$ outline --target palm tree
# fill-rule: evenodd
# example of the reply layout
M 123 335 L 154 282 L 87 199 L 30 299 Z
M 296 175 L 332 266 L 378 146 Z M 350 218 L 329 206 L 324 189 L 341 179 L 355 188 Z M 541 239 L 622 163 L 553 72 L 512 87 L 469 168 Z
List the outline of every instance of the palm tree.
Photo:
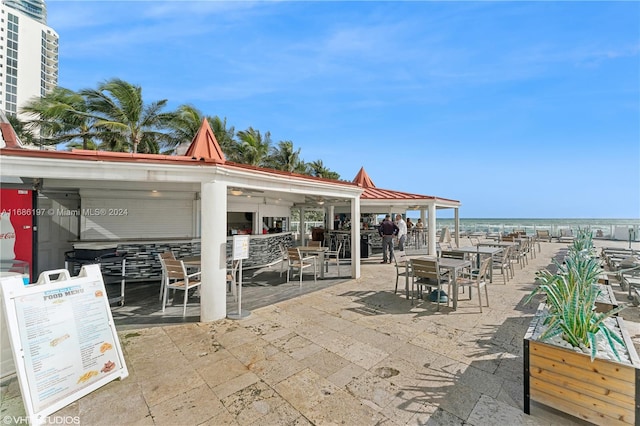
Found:
M 269 155 L 265 162 L 266 165 L 271 168 L 291 172 L 304 172 L 304 164 L 300 158 L 300 149 L 294 150 L 293 141 L 280 141 L 277 147 L 272 147 Z
M 270 132 L 267 131 L 263 137 L 259 131 L 250 127 L 246 130 L 242 131 L 238 131 L 237 136 L 239 140 L 238 151 L 238 162 L 256 166 L 263 166 L 269 152 L 271 145 Z
M 338 180 L 340 179 L 340 175 L 336 172 L 330 170 L 324 166 L 322 160 L 317 160 L 307 164 L 310 171 L 310 175 L 314 176 L 319 177 Z
M 135 153 L 139 151 L 150 153 L 158 153 L 161 144 L 166 143 L 170 140 L 170 135 L 161 131 L 174 117 L 174 113 L 163 113 L 162 109 L 168 104 L 166 99 L 158 101 L 145 105 L 142 96 L 142 88 L 115 77 L 99 85 L 97 89 L 86 89 L 80 92 L 86 99 L 90 110 L 100 117 L 96 123 L 96 127 L 109 132 L 107 137 L 102 140 L 110 146 L 126 145 Z
M 233 159 L 238 151 L 238 143 L 235 139 L 235 128 L 232 126 L 227 128 L 227 118 L 222 119 L 216 115 L 208 120 L 210 125 L 221 148 L 227 158 Z
M 168 125 L 171 130 L 170 139 L 168 142 L 167 147 L 172 152 L 175 148 L 175 147 L 183 143 L 189 142 L 194 138 L 200 127 L 204 118 L 203 114 L 194 106 L 185 104 L 178 107 L 172 119 L 168 124 Z
M 92 140 L 88 142 L 70 142 L 66 144 L 66 149 L 68 150 L 77 149 L 81 149 L 98 150 L 102 147 Z
M 89 111 L 86 99 L 80 94 L 62 87 L 57 87 L 51 92 L 44 96 L 31 99 L 26 105 L 21 108 L 22 113 L 28 114 L 34 118 L 28 122 L 29 127 L 41 133 L 42 144 L 55 144 L 81 140 L 83 149 L 87 149 L 89 145 L 95 145 L 92 140 L 99 135 L 99 130 L 95 127 L 96 119 Z
M 177 108 L 171 121 L 167 124 L 169 129 L 171 129 L 170 137 L 167 142 L 166 148 L 168 148 L 167 153 L 174 151 L 177 146 L 184 143 L 191 142 L 199 130 L 205 118 L 212 129 L 218 143 L 225 154 L 228 158 L 230 153 L 237 149 L 237 145 L 233 138 L 235 133 L 234 127 L 227 129 L 226 119 L 221 119 L 217 116 L 205 116 L 199 109 L 192 105 L 183 104 Z

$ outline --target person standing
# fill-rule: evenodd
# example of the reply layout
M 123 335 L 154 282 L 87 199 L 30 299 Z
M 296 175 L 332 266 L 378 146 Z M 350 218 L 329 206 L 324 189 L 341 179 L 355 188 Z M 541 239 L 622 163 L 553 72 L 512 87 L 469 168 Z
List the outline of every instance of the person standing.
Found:
M 426 240 L 424 231 L 425 229 L 424 225 L 421 218 L 418 218 L 417 222 L 415 225 L 416 242 L 419 247 L 422 244 L 426 244 Z
M 397 236 L 399 242 L 398 247 L 400 251 L 404 251 L 404 246 L 406 241 L 407 235 L 407 226 L 405 222 L 400 214 L 396 214 L 396 225 L 398 229 Z
M 389 214 L 387 214 L 384 219 L 379 228 L 379 234 L 382 238 L 383 252 L 383 261 L 380 263 L 390 263 L 393 258 L 393 241 L 394 237 L 398 232 L 398 228 L 396 224 L 392 221 Z

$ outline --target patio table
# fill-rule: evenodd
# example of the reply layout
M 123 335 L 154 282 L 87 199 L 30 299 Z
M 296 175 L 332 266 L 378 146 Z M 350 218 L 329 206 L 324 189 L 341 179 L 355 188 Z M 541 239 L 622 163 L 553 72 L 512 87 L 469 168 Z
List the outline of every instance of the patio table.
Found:
M 300 253 L 304 253 L 313 255 L 317 255 L 320 263 L 320 278 L 324 280 L 324 270 L 325 272 L 324 263 L 325 254 L 329 249 L 328 247 L 306 246 L 296 247 L 299 249 Z
M 460 271 L 466 268 L 471 266 L 471 262 L 467 260 L 450 258 L 437 258 L 438 262 L 440 268 L 446 269 L 450 272 L 451 276 L 451 283 L 453 290 L 453 300 L 452 307 L 454 311 L 457 310 L 458 289 L 457 280 L 457 276 Z M 417 259 L 423 259 L 427 260 L 434 259 L 433 257 L 420 257 Z M 407 273 L 408 272 L 409 264 L 411 262 L 406 262 Z M 408 295 L 408 277 L 406 280 L 407 289 L 406 290 Z
M 476 246 L 465 246 L 450 250 L 453 252 L 461 252 L 467 254 L 476 254 L 477 256 L 476 265 L 480 266 L 481 256 L 484 255 L 489 255 L 491 258 L 489 271 L 490 281 L 492 284 L 493 272 L 493 255 L 501 252 L 505 249 L 503 247 L 487 246 L 480 245 Z
M 500 247 L 507 247 L 516 246 L 520 244 L 518 242 L 506 241 L 496 241 L 494 242 L 483 242 L 478 244 L 478 246 L 484 246 L 491 247 L 495 246 Z

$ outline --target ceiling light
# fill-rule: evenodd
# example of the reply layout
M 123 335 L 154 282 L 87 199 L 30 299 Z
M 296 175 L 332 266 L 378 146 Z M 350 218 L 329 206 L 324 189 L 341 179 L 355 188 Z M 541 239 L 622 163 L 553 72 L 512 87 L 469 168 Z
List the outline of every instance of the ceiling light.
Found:
M 232 188 L 230 191 L 231 194 L 235 196 L 238 196 L 243 194 L 243 191 L 237 188 Z

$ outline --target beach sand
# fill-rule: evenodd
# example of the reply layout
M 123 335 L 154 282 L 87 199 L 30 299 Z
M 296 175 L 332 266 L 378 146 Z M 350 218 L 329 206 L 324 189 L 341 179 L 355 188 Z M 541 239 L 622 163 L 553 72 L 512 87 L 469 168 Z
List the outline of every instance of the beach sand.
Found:
M 523 413 L 523 337 L 538 304 L 523 305 L 523 301 L 534 287 L 534 272 L 548 266 L 567 244 L 542 242 L 541 251 L 522 269 L 515 264 L 515 278 L 505 284 L 497 271 L 489 288 L 490 306 L 480 313 L 476 301 L 461 300 L 456 311 L 444 307 L 437 313 L 435 303 L 406 301 L 403 290 L 394 295 L 395 266 L 379 263 L 380 258 L 363 259 L 362 277 L 253 311 L 250 317 L 239 321 L 226 320 L 120 331 L 120 336 L 130 377 L 104 386 L 52 415 L 53 420 L 66 418 L 83 425 L 250 425 L 344 424 L 349 425 L 457 425 L 563 425 L 586 424 L 580 420 L 533 403 L 530 416 Z M 18 384 L 15 378 L 2 384 L 1 416 L 25 416 Z M 640 341 L 640 307 L 631 306 L 622 312 L 636 347 Z M 626 242 L 597 240 L 597 246 L 628 247 Z M 627 302 L 626 295 L 614 281 L 613 285 L 619 302 Z

